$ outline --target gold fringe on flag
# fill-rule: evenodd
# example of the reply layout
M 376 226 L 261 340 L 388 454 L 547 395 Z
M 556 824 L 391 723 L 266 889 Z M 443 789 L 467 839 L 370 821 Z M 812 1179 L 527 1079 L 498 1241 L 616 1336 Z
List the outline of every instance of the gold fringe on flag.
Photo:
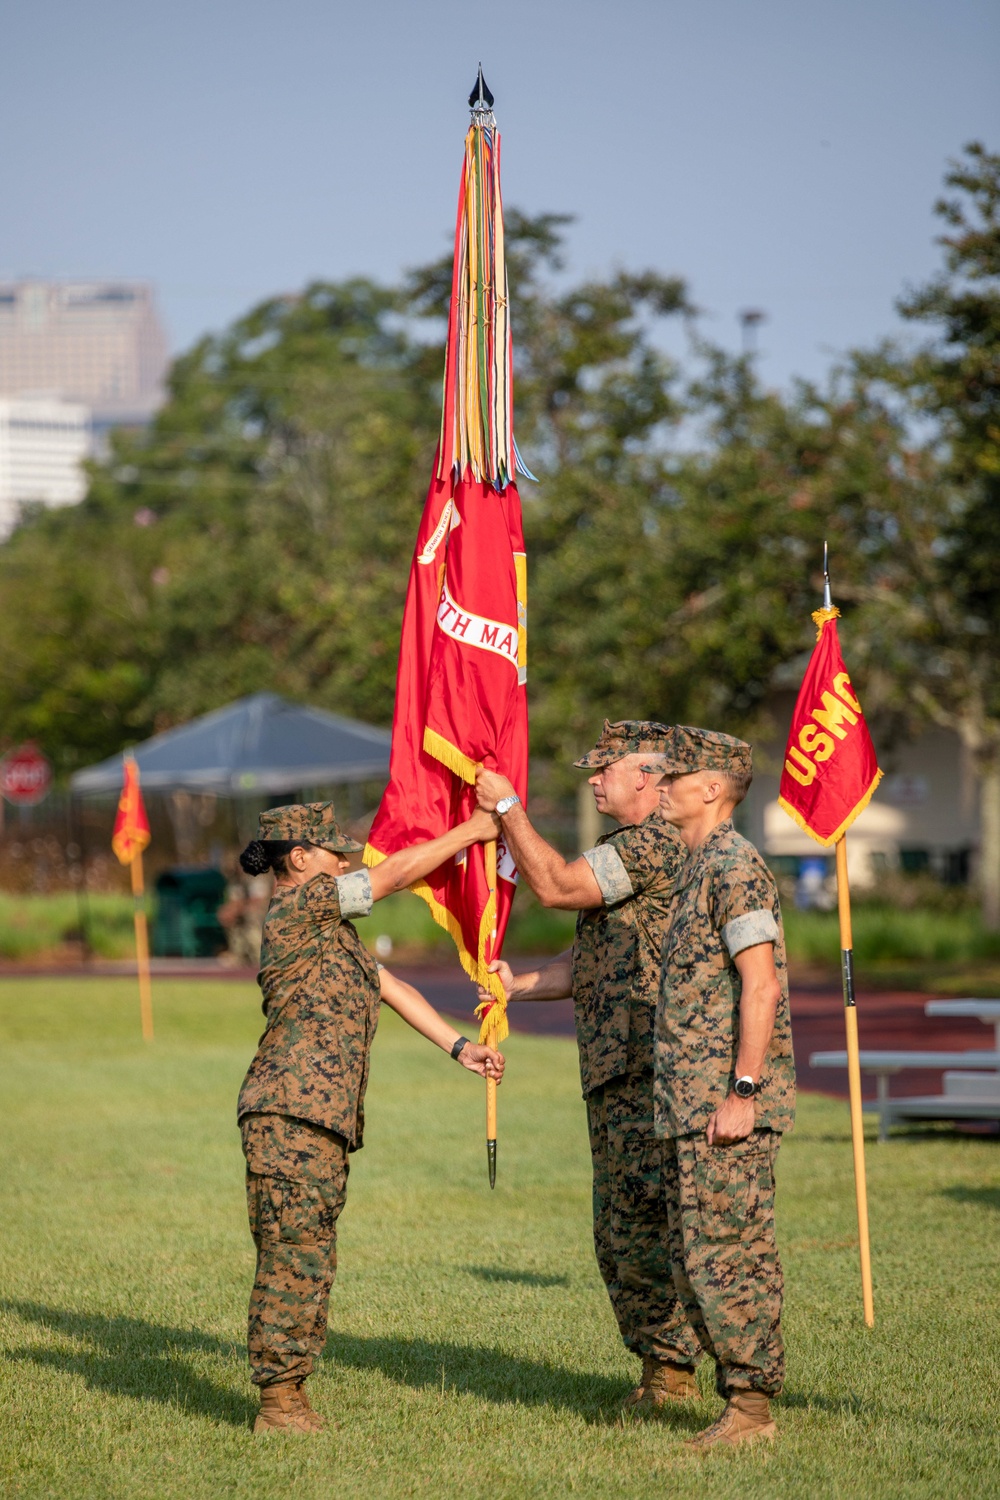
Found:
M 878 769 L 868 789 L 845 820 L 829 837 L 825 837 L 812 828 L 801 813 L 783 797 L 779 795 L 778 803 L 803 831 L 824 847 L 833 847 L 846 832 L 857 817 L 868 805 L 883 776 L 882 770 Z
M 477 765 L 459 749 L 437 732 L 425 726 L 423 737 L 423 749 L 470 785 L 474 785 L 476 779 Z

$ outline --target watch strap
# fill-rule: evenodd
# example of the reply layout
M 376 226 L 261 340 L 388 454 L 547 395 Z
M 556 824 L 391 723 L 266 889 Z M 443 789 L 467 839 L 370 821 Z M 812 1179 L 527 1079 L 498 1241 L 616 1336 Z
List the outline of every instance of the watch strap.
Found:
M 464 1036 L 459 1036 L 451 1048 L 450 1055 L 453 1060 L 458 1060 L 460 1054 L 464 1047 L 469 1044 L 469 1039 Z

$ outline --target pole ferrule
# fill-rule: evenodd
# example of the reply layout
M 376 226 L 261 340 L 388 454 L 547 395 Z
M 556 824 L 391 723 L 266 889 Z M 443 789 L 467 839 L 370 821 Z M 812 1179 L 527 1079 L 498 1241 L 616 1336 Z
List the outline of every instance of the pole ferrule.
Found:
M 853 949 L 841 949 L 842 969 L 842 980 L 844 1001 L 845 1007 L 850 1008 L 856 1006 L 854 978 Z

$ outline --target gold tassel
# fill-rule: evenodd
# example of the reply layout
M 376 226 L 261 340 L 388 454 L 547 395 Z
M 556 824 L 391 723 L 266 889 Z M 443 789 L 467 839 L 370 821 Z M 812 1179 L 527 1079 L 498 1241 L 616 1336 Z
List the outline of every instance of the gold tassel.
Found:
M 476 1014 L 481 1020 L 479 1039 L 480 1044 L 486 1044 L 489 1040 L 491 1045 L 497 1046 L 509 1036 L 506 999 L 497 998 L 492 1001 L 482 1002 L 476 1008 Z
M 816 638 L 818 643 L 821 636 L 823 626 L 830 621 L 840 617 L 840 610 L 835 606 L 828 606 L 812 612 L 811 618 L 816 626 L 817 632 Z

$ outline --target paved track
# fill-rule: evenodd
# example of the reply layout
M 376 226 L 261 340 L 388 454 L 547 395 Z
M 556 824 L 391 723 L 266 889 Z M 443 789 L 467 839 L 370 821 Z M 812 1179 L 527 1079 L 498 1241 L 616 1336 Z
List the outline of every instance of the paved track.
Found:
M 857 998 L 861 1048 L 905 1048 L 935 1050 L 985 1049 L 993 1045 L 992 1029 L 973 1019 L 928 1018 L 924 1015 L 925 993 L 860 991 Z M 846 1046 L 842 994 L 839 987 L 794 985 L 790 994 L 798 1087 L 847 1098 L 847 1070 L 809 1068 L 808 1059 L 814 1051 L 842 1049 Z M 469 1014 L 471 985 L 454 971 L 400 967 L 392 971 L 421 989 L 436 1006 L 460 1019 Z M 512 1030 L 536 1034 L 574 1036 L 572 1002 L 511 1002 L 509 1013 Z M 902 1072 L 891 1080 L 891 1094 L 903 1097 L 940 1092 L 941 1072 L 916 1069 Z M 864 1098 L 875 1098 L 875 1078 L 863 1077 Z
M 932 1050 L 986 1049 L 993 1044 L 992 1030 L 974 1019 L 925 1017 L 926 993 L 858 991 L 859 1032 L 861 1048 Z M 845 1045 L 843 1005 L 840 987 L 792 983 L 791 1000 L 794 1046 L 799 1087 L 838 1097 L 847 1097 L 846 1070 L 809 1068 L 808 1059 L 813 1051 L 842 1049 Z M 438 968 L 393 964 L 393 972 L 422 990 L 437 1007 L 458 1020 L 471 1035 L 475 1026 L 473 989 L 455 965 Z M 510 1019 L 513 1032 L 572 1037 L 575 1029 L 570 1001 L 537 1003 L 511 1002 Z M 0 977 L 43 978 L 126 976 L 135 972 L 131 964 L 99 964 L 37 969 L 7 964 L 0 965 Z M 179 960 L 153 960 L 153 979 L 178 977 L 253 980 L 255 971 L 220 967 L 214 963 Z M 891 1079 L 890 1094 L 903 1097 L 941 1092 L 941 1072 L 919 1069 L 903 1071 Z M 863 1076 L 864 1098 L 875 1097 L 875 1079 Z M 530 959 L 517 964 L 518 969 L 530 966 Z

